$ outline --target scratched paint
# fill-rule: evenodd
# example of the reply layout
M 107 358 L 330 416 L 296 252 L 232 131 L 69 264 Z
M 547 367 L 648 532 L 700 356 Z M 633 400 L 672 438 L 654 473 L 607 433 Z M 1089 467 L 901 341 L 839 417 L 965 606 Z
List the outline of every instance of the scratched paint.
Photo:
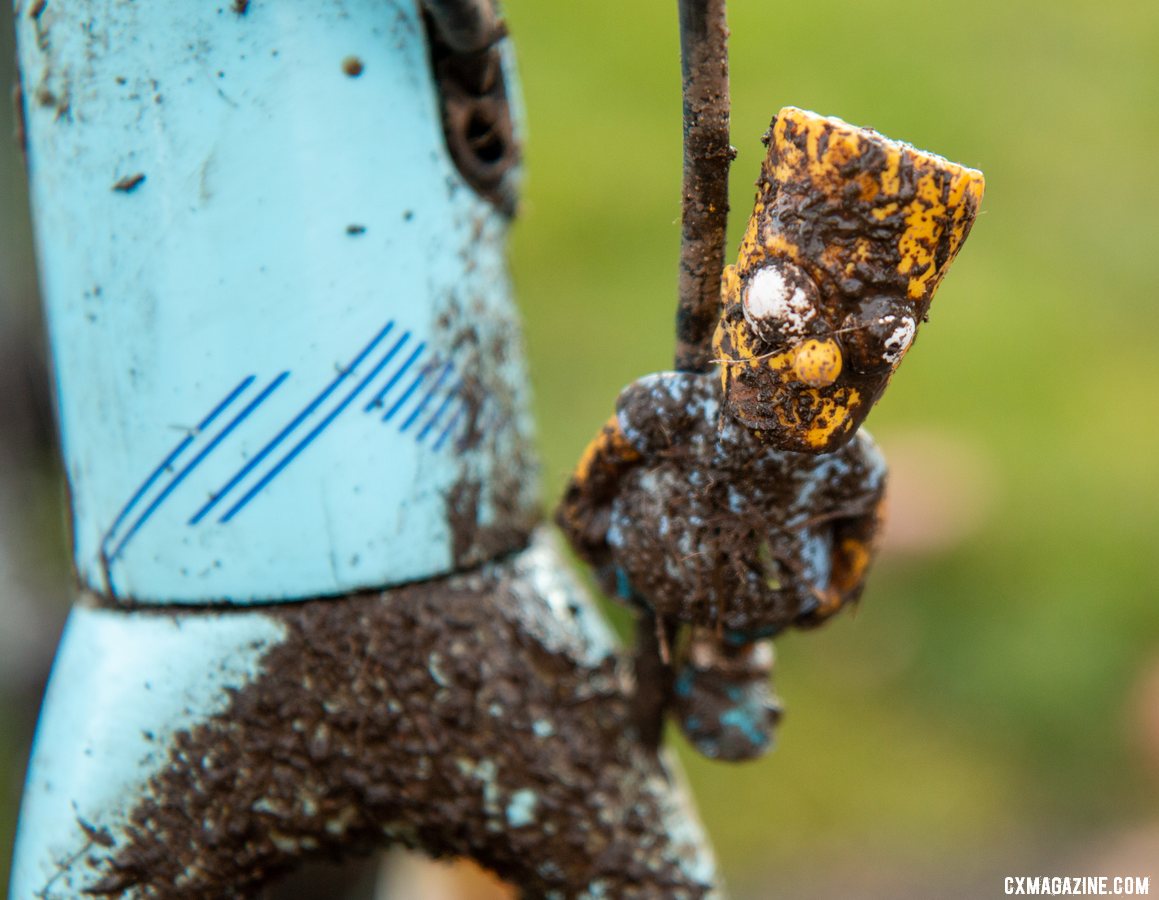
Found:
M 466 185 L 446 152 L 421 22 L 413 3 L 353 0 L 291 8 L 253 1 L 242 16 L 227 5 L 54 3 L 17 15 L 39 260 L 56 376 L 63 448 L 73 505 L 76 565 L 87 588 L 108 597 L 149 603 L 262 602 L 341 593 L 445 574 L 455 568 L 455 537 L 446 498 L 466 472 L 482 487 L 465 527 L 510 525 L 505 550 L 515 549 L 535 506 L 522 359 L 503 255 L 507 220 Z M 501 464 L 521 492 L 494 503 L 492 472 Z M 357 79 L 343 69 L 350 57 L 362 63 Z M 504 354 L 476 352 L 502 342 Z

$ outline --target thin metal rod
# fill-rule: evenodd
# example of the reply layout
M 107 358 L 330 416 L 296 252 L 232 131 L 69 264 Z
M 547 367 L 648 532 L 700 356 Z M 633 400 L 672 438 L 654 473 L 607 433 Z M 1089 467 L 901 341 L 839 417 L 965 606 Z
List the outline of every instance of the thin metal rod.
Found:
M 654 754 L 662 743 L 665 714 L 672 700 L 673 669 L 671 655 L 676 633 L 674 626 L 657 618 L 650 610 L 641 610 L 636 621 L 634 662 L 636 683 L 632 714 L 641 744 Z
M 713 360 L 711 341 L 719 311 L 720 285 L 724 261 L 728 204 L 728 170 L 735 153 L 729 142 L 729 107 L 726 0 L 679 0 L 683 109 L 683 161 L 682 222 L 675 368 L 685 371 L 709 371 Z M 673 671 L 670 649 L 677 633 L 672 624 L 658 620 L 651 611 L 642 611 L 637 619 L 635 648 L 636 690 L 633 714 L 643 744 L 654 751 L 662 740 L 664 716 L 671 698 Z
M 678 370 L 705 371 L 711 367 L 711 338 L 718 316 L 720 283 L 724 262 L 728 201 L 728 171 L 735 152 L 729 142 L 729 102 L 726 0 L 678 0 L 683 88 L 683 193 L 676 364 Z

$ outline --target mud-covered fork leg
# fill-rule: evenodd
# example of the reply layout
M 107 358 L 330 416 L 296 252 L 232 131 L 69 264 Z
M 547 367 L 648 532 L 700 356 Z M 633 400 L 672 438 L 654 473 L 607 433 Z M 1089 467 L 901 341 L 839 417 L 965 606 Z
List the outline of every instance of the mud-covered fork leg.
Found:
M 677 782 L 629 728 L 630 670 L 598 632 L 588 600 L 560 582 L 563 561 L 533 537 L 540 516 L 519 330 L 504 259 L 516 141 L 487 144 L 475 170 L 448 150 L 459 115 L 445 115 L 425 24 L 416 6 L 371 0 L 316 0 L 289 16 L 267 3 L 138 5 L 78 2 L 17 4 L 30 179 L 66 469 L 70 480 L 80 595 L 61 645 L 40 723 L 19 825 L 12 897 L 242 897 L 301 860 L 397 844 L 476 858 L 539 896 L 705 896 L 715 889 L 711 856 Z M 503 67 L 471 103 L 501 103 Z
M 12 896 L 253 896 L 266 881 L 305 858 L 343 855 L 395 841 L 437 856 L 468 855 L 534 896 L 713 897 L 713 861 L 679 782 L 661 759 L 634 737 L 632 680 L 593 604 L 571 579 L 549 537 L 540 533 L 525 552 L 476 572 L 394 590 L 262 609 L 132 616 L 86 603 L 76 607 L 64 642 L 33 768 L 54 778 L 30 783 L 23 828 L 44 835 L 48 856 L 20 852 Z

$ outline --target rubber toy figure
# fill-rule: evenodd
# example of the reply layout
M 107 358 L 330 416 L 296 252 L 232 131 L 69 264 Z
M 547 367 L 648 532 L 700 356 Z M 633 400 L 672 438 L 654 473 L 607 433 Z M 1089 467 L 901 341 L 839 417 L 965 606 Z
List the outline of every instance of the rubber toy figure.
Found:
M 814 627 L 857 600 L 863 588 L 882 514 L 886 466 L 871 437 L 859 428 L 913 342 L 937 288 L 970 231 L 984 192 L 983 174 L 845 122 L 790 107 L 778 112 L 764 140 L 768 147 L 754 207 L 736 262 L 723 272 L 721 314 L 714 338 L 716 371 L 649 374 L 623 389 L 613 415 L 581 458 L 556 517 L 577 552 L 594 567 L 606 591 L 654 615 L 667 631 L 691 625 L 690 637 L 671 650 L 679 654 L 671 696 L 678 725 L 696 748 L 709 757 L 740 761 L 766 751 L 780 710 L 768 691 L 772 655 L 766 639 L 789 627 Z

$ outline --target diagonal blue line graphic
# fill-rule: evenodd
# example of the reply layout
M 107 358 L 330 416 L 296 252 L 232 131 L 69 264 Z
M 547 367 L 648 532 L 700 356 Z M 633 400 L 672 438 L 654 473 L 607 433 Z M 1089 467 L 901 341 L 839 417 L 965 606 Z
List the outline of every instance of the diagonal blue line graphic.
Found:
M 128 542 L 139 530 L 163 502 L 206 457 L 268 398 L 291 374 L 287 371 L 280 374 L 256 397 L 248 404 L 172 479 L 166 487 L 143 512 L 123 538 L 109 558 L 110 563 L 120 554 Z
M 382 418 L 383 422 L 389 422 L 408 401 L 437 364 L 437 359 L 422 367 L 397 401 L 391 407 Z
M 393 329 L 395 323 L 390 320 L 318 395 L 312 400 L 273 438 L 211 497 L 194 515 L 187 523 L 192 526 L 199 524 L 205 516 L 243 480 L 321 405 Z M 399 349 L 409 336 L 409 331 L 398 340 L 388 355 L 388 359 Z
M 447 362 L 443 367 L 438 377 L 419 402 L 416 407 L 400 427 L 400 433 L 405 433 L 423 413 L 429 404 L 432 398 L 437 392 L 453 369 L 453 363 Z
M 440 450 L 463 416 L 467 408 L 467 402 L 465 399 L 456 411 L 452 418 L 438 438 L 432 448 L 435 451 Z
M 416 437 L 416 441 L 420 443 L 425 439 L 449 408 L 463 386 L 463 382 L 460 381 L 449 391 L 428 421 L 425 424 Z
M 107 544 L 130 512 L 160 477 L 176 460 L 193 441 L 198 436 L 213 423 L 216 419 L 255 380 L 255 376 L 251 375 L 244 379 L 213 408 L 190 433 L 189 432 L 153 471 L 124 505 L 102 540 L 103 547 L 107 549 Z
M 359 383 L 309 432 L 289 451 L 219 519 L 219 523 L 228 523 L 246 506 L 333 422 L 383 369 L 393 357 L 401 345 L 401 340 L 385 354 Z
M 363 408 L 363 412 L 368 412 L 375 408 L 381 407 L 383 398 L 388 394 L 419 357 L 425 349 L 427 343 L 421 342 L 399 369 L 391 377 L 386 384 Z M 410 334 L 409 332 L 402 337 L 405 339 L 409 338 Z

